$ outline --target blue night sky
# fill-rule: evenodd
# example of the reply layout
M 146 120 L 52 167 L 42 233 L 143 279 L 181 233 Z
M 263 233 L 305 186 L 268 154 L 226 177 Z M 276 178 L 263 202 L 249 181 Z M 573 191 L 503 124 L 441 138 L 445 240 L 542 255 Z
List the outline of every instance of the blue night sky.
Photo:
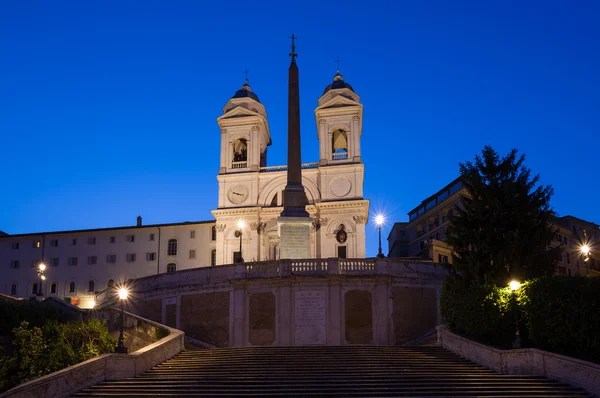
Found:
M 335 57 L 341 58 L 340 71 L 360 96 L 365 108 L 362 153 L 365 166 L 364 197 L 371 200 L 371 211 L 383 210 L 387 215 L 384 240 L 393 221 L 407 221 L 407 213 L 458 175 L 458 162 L 470 160 L 488 143 L 503 155 L 514 147 L 527 155 L 526 164 L 556 191 L 551 204 L 560 216 L 569 214 L 599 223 L 598 151 L 600 147 L 600 1 L 503 1 L 339 2 L 236 2 L 163 1 L 42 2 L 24 1 L 4 2 L 0 11 L 0 180 L 0 229 L 9 234 L 133 225 L 138 214 L 143 216 L 145 224 L 213 219 L 210 210 L 216 208 L 220 133 L 215 119 L 222 114 L 222 108 L 244 81 L 244 68 L 250 69 L 250 84 L 268 111 L 273 144 L 269 149 L 268 165 L 286 164 L 288 36 L 295 33 L 300 71 L 303 163 L 319 160 L 314 111 L 318 98 L 335 73 Z M 367 255 L 374 256 L 377 251 L 376 227 L 368 226 Z

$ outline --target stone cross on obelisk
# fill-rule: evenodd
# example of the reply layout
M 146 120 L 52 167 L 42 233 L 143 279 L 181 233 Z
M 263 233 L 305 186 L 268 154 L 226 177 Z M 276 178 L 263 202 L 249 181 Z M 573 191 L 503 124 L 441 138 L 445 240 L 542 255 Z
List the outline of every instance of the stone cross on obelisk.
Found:
M 301 163 L 300 118 L 299 83 L 299 72 L 296 64 L 295 41 L 296 37 L 292 35 L 292 42 L 291 63 L 289 67 L 288 78 L 288 158 L 287 181 L 283 196 L 283 202 L 284 208 L 278 220 L 280 243 L 280 259 L 298 259 L 311 257 L 310 244 L 310 230 L 313 222 L 305 208 L 308 203 L 302 182 Z

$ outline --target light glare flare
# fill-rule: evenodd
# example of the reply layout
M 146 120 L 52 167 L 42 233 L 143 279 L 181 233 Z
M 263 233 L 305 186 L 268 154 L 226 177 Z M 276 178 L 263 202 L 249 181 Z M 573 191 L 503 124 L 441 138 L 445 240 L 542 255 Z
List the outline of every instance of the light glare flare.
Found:
M 522 284 L 518 281 L 514 280 L 509 283 L 510 290 L 515 291 L 519 289 L 521 285 Z
M 128 289 L 124 288 L 120 288 L 118 291 L 119 297 L 119 299 L 123 300 L 127 299 L 128 295 Z
M 243 220 L 239 220 L 237 224 L 237 225 L 240 230 L 244 228 L 245 226 L 245 222 Z
M 590 252 L 590 246 L 587 244 L 583 244 L 580 249 L 581 253 L 587 256 Z
M 38 267 L 39 270 L 41 271 L 45 271 L 46 267 L 46 266 L 44 263 L 40 263 Z

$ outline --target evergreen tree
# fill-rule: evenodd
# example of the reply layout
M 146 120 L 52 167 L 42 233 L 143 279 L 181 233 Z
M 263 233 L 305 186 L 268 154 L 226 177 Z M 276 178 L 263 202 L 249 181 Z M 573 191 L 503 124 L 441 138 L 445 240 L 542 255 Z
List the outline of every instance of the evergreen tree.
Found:
M 485 146 L 481 155 L 476 156 L 474 162 L 460 163 L 461 180 L 467 192 L 462 198 L 462 205 L 449 220 L 450 224 L 447 231 L 447 241 L 453 248 L 453 264 L 448 265 L 451 272 L 461 275 L 468 280 L 481 284 L 492 283 L 505 286 L 511 278 L 522 280 L 553 274 L 561 253 L 562 247 L 552 247 L 551 243 L 556 233 L 552 225 L 554 213 L 550 206 L 550 199 L 553 193 L 553 187 L 538 185 L 539 175 L 531 176 L 530 169 L 524 166 L 525 156 L 514 149 L 502 159 L 492 147 Z

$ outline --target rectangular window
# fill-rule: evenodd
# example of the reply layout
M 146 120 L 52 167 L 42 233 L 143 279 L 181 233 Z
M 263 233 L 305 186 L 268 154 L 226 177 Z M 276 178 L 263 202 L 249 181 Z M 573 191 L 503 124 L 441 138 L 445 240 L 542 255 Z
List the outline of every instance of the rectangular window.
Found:
M 57 285 L 56 283 L 52 283 L 51 285 L 50 292 L 52 294 L 56 294 L 57 290 Z
M 92 237 L 88 238 L 88 244 L 93 245 L 97 244 L 96 243 L 96 239 L 95 237 Z
M 126 254 L 126 261 L 129 262 L 135 262 L 136 260 L 136 254 L 134 253 L 128 253 L 130 254 Z
M 570 264 L 571 260 L 570 262 L 570 254 L 568 251 L 566 254 L 566 258 L 567 264 Z
M 73 266 L 77 265 L 78 261 L 78 258 L 76 257 L 69 257 L 68 260 L 68 264 L 69 266 Z
M 58 247 L 58 239 L 52 239 L 50 242 L 50 246 L 53 247 Z
M 214 248 L 212 251 L 211 249 L 210 264 L 211 266 L 215 266 L 216 264 L 216 251 Z
M 55 267 L 59 266 L 59 258 L 51 258 L 50 261 L 50 265 Z
M 75 238 L 72 239 L 72 244 L 73 246 L 77 244 L 77 239 Z
M 146 255 L 147 261 L 155 261 L 156 259 L 156 254 L 155 252 L 154 252 L 147 253 L 147 257 Z
M 109 263 L 116 263 L 116 255 L 112 254 L 114 255 L 107 255 L 106 258 L 106 262 Z
M 149 239 L 150 241 L 154 241 L 155 239 L 155 235 L 156 234 L 153 233 L 149 234 Z
M 38 240 L 35 241 L 34 240 L 32 244 L 33 248 L 40 248 L 41 246 L 41 242 Z
M 211 240 L 214 241 L 216 240 L 217 230 L 216 231 L 216 226 L 212 226 L 211 231 Z
M 97 264 L 97 256 L 88 256 L 88 265 L 93 265 Z
M 110 236 L 109 239 L 109 243 L 115 243 L 115 236 Z
M 19 249 L 19 242 L 13 242 L 12 245 L 12 249 L 16 250 Z
M 190 250 L 189 253 L 189 258 L 191 259 L 195 259 L 196 257 L 196 250 Z
M 134 242 L 135 240 L 135 235 L 127 235 L 126 237 L 126 241 L 129 242 Z
M 12 261 L 11 262 L 11 268 L 16 269 L 20 267 L 20 262 L 18 260 L 14 260 Z
M 440 254 L 438 254 L 438 262 L 441 263 L 448 263 L 448 258 L 449 260 L 448 256 Z
M 347 258 L 347 247 L 345 246 L 338 246 L 337 249 L 337 257 L 340 258 Z
M 195 230 L 191 230 L 190 233 L 190 239 L 194 239 L 195 237 L 196 232 Z

